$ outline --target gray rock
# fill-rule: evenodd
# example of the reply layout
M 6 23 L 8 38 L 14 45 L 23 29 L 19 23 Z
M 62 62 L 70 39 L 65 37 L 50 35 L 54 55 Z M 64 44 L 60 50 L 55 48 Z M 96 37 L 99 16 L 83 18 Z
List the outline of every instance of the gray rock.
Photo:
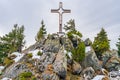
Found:
M 94 70 L 101 69 L 102 66 L 99 64 L 99 61 L 94 51 L 92 49 L 90 52 L 89 50 L 86 54 L 85 58 L 82 62 L 81 66 L 85 68 L 88 67 L 93 67 Z
M 56 74 L 53 69 L 54 69 L 52 64 L 48 64 L 45 70 L 42 74 L 41 76 L 42 80 L 59 80 L 58 75 L 56 75 Z
M 45 45 L 46 39 L 42 39 L 40 42 L 36 42 L 36 43 L 32 45 L 28 48 L 22 51 L 24 53 L 28 53 L 30 51 L 43 47 L 44 43 Z
M 65 39 L 67 40 L 63 42 L 65 42 L 64 45 L 65 49 L 69 51 L 71 51 L 71 50 L 73 47 L 71 40 L 67 39 Z
M 59 80 L 59 77 L 55 74 L 49 74 L 43 73 L 41 77 L 42 79 L 43 80 Z
M 85 80 L 90 80 L 94 77 L 95 73 L 94 69 L 92 67 L 88 67 L 86 68 L 82 71 L 82 75 L 84 75 Z
M 49 52 L 58 53 L 59 49 L 59 45 L 49 45 L 44 48 L 44 52 Z
M 13 64 L 5 70 L 4 75 L 3 73 L 2 77 L 14 78 L 17 77 L 20 73 L 25 72 L 31 72 L 28 68 L 26 64 L 16 63 L 14 64 Z
M 75 61 L 73 61 L 72 68 L 72 73 L 76 75 L 79 75 L 82 70 L 81 65 Z
M 58 53 L 60 46 L 59 39 L 52 39 L 54 40 L 50 39 L 47 39 L 44 45 L 44 47 L 43 51 L 46 52 Z
M 52 64 L 54 61 L 56 57 L 56 54 L 51 52 L 46 52 L 46 54 L 45 52 L 37 62 L 37 66 L 40 72 L 43 72 L 48 64 Z
M 111 58 L 106 62 L 105 67 L 108 71 L 119 71 L 120 69 L 120 59 L 116 57 L 113 57 Z
M 111 50 L 104 52 L 102 56 L 102 60 L 103 62 L 102 66 L 105 67 L 105 65 L 111 57 L 115 57 L 118 58 L 118 54 L 116 50 L 112 50 L 110 51 Z
M 71 59 L 67 59 L 67 64 L 72 65 L 73 64 L 73 60 Z
M 5 67 L 4 66 L 0 66 L 0 75 L 1 75 L 3 70 L 4 70 Z
M 66 54 L 64 52 L 64 48 L 62 46 L 61 48 L 57 55 L 53 65 L 54 66 L 54 70 L 57 74 L 57 76 L 58 74 L 61 79 L 65 79 L 66 78 L 67 68 L 67 63 Z
M 85 45 L 86 46 L 90 46 L 92 43 L 92 41 L 88 38 L 84 41 Z

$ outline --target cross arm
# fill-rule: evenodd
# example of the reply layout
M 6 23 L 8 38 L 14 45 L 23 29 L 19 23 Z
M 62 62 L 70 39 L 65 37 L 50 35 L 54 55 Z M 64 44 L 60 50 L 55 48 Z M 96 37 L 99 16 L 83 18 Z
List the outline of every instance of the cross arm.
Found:
M 62 13 L 71 13 L 71 10 L 63 9 L 64 12 Z
M 53 13 L 60 13 L 58 11 L 60 10 L 58 9 L 51 9 L 52 14 Z

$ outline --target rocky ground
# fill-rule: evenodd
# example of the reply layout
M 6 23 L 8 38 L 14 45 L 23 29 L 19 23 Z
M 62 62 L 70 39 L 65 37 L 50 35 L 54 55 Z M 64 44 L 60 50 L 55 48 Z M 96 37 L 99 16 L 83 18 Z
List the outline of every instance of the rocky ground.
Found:
M 117 71 L 120 70 L 120 59 L 118 58 L 117 51 L 115 50 L 113 50 L 105 52 L 102 58 L 102 61 L 98 60 L 98 59 L 93 49 L 92 48 L 88 51 L 86 52 L 86 56 L 84 60 L 83 61 L 78 63 L 71 58 L 67 58 L 66 54 L 69 54 L 66 50 L 67 47 L 72 47 L 72 43 L 68 38 L 64 37 L 61 38 L 62 41 L 60 41 L 60 37 L 59 37 L 55 35 L 46 39 L 43 39 L 39 42 L 38 42 L 31 46 L 27 49 L 23 51 L 22 55 L 12 56 L 16 54 L 12 54 L 10 57 L 14 60 L 14 63 L 8 66 L 4 66 L 6 67 L 2 70 L 2 75 L 0 76 L 1 80 L 3 78 L 9 78 L 13 80 L 100 80 L 94 77 L 97 77 L 95 76 L 101 77 L 101 80 L 109 80 L 109 72 L 113 71 Z M 27 75 L 27 78 L 23 77 L 21 77 L 21 73 L 25 73 L 23 72 L 29 72 L 33 74 L 30 76 Z M 85 42 L 86 44 L 89 42 Z M 71 57 L 70 55 L 68 56 Z M 98 76 L 101 75 L 103 76 Z

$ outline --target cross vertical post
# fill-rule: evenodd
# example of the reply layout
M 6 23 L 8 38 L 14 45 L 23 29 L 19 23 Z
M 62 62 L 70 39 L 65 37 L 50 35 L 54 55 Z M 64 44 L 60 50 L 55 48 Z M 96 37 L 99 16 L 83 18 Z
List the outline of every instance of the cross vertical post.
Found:
M 51 12 L 54 13 L 58 13 L 59 15 L 59 33 L 63 33 L 62 30 L 62 17 L 63 13 L 70 13 L 71 11 L 72 10 L 64 9 L 63 8 L 62 2 L 59 3 L 59 8 L 57 9 L 51 9 Z

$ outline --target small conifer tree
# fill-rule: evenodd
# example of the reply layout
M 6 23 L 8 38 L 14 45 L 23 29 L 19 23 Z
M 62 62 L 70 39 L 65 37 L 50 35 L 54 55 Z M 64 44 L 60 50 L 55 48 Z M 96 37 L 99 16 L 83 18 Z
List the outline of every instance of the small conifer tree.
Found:
M 43 19 L 41 22 L 41 26 L 38 32 L 36 37 L 36 41 L 40 41 L 43 37 L 44 39 L 44 34 L 48 34 L 47 33 L 45 26 Z
M 120 58 L 120 38 L 119 36 L 118 41 L 116 45 L 118 49 L 118 54 Z
M 105 30 L 104 29 L 103 27 L 101 30 L 97 35 L 98 36 L 94 38 L 94 41 L 92 45 L 94 50 L 95 50 L 96 54 L 99 59 L 101 59 L 102 53 L 103 53 L 108 50 L 109 50 L 110 46 L 108 36 L 107 38 L 107 34 Z
M 74 34 L 80 37 L 81 39 L 82 35 L 79 31 L 77 31 L 75 27 L 75 23 L 74 19 L 72 19 L 68 21 L 66 25 L 64 25 L 64 28 L 66 32 L 67 30 L 67 35 L 70 40 L 72 40 L 72 39 L 74 36 Z

